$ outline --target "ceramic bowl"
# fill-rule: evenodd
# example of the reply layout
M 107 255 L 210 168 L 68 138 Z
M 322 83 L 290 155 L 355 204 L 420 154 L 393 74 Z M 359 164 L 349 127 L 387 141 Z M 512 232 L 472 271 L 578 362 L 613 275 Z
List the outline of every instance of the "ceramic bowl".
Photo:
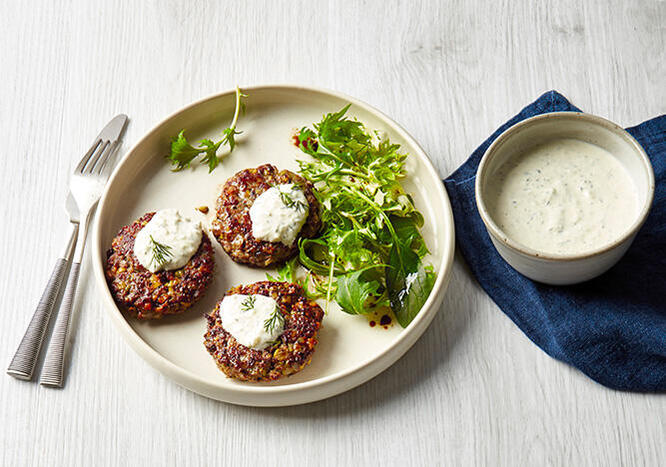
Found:
M 594 278 L 608 270 L 624 255 L 648 215 L 652 202 L 655 182 L 652 167 L 644 150 L 632 136 L 619 126 L 605 119 L 588 114 L 575 112 L 555 112 L 529 118 L 508 129 L 497 138 L 484 154 L 477 171 L 475 193 L 478 210 L 493 244 L 502 258 L 520 273 L 535 281 L 555 285 L 562 285 L 578 283 Z M 538 251 L 517 242 L 500 229 L 489 213 L 486 201 L 488 183 L 502 164 L 515 155 L 533 146 L 557 139 L 572 138 L 596 145 L 612 154 L 627 171 L 636 188 L 639 208 L 630 227 L 610 243 L 576 254 L 555 254 Z

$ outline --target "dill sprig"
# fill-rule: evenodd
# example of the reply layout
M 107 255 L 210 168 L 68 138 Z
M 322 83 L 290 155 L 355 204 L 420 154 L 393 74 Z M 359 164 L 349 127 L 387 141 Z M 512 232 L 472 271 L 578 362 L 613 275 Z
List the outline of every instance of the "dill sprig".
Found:
M 271 333 L 279 326 L 284 325 L 285 318 L 280 312 L 278 307 L 275 307 L 271 315 L 264 322 L 264 328 L 267 332 Z
M 246 311 L 253 309 L 256 301 L 256 297 L 252 295 L 250 295 L 246 299 L 245 298 L 241 304 L 241 310 Z
M 154 239 L 152 235 L 150 235 L 151 248 L 152 258 L 151 262 L 157 266 L 160 267 L 167 263 L 173 256 L 171 247 L 167 245 L 160 243 Z
M 290 193 L 284 191 L 278 186 L 274 186 L 278 191 L 282 202 L 285 206 L 289 208 L 293 208 L 299 211 L 303 210 L 307 207 L 306 203 L 305 203 L 300 200 L 295 200 L 291 197 Z

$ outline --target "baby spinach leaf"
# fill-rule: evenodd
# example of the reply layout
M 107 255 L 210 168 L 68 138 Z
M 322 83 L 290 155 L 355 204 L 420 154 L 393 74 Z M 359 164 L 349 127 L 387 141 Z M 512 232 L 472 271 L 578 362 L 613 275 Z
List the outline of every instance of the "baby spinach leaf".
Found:
M 402 327 L 406 327 L 416 316 L 427 299 L 434 284 L 435 276 L 433 272 L 426 269 L 417 254 L 409 248 L 404 246 L 400 242 L 396 242 L 390 252 L 389 257 L 389 265 L 386 269 L 386 283 L 391 306 L 397 320 Z
M 370 297 L 378 294 L 381 286 L 379 282 L 375 280 L 369 280 L 363 277 L 366 270 L 360 270 L 337 277 L 337 288 L 335 300 L 346 313 L 353 314 L 363 314 L 368 312 L 369 308 L 366 303 Z
M 421 258 L 430 252 L 429 251 L 419 231 L 419 225 L 418 224 L 419 218 L 415 216 L 405 217 L 401 217 L 391 216 L 391 222 L 398 237 L 404 244 L 417 253 L 417 255 Z M 422 217 L 420 220 L 422 226 Z

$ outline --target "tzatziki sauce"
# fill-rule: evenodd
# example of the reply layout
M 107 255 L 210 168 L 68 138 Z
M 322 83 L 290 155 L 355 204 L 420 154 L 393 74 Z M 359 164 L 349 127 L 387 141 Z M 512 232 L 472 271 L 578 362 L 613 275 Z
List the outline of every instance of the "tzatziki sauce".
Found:
M 277 340 L 284 330 L 284 319 L 273 314 L 280 313 L 277 303 L 273 298 L 258 294 L 249 295 L 239 294 L 225 296 L 220 305 L 219 314 L 223 328 L 233 336 L 239 344 L 253 349 L 262 350 Z
M 635 186 L 628 172 L 613 155 L 601 147 L 576 139 L 557 139 L 534 147 L 508 160 L 495 173 L 487 182 L 485 200 L 490 216 L 497 225 L 510 239 L 537 251 L 552 254 L 579 254 L 605 246 L 620 237 L 636 219 L 638 211 L 638 197 Z
M 135 239 L 134 248 L 134 254 L 142 265 L 153 273 L 162 270 L 174 270 L 185 266 L 198 249 L 202 240 L 202 231 L 200 222 L 184 216 L 176 209 L 165 209 L 156 212 L 149 222 L 139 231 Z M 162 246 L 163 250 L 161 257 L 163 261 L 156 261 L 155 248 L 156 243 Z
M 287 246 L 292 246 L 305 222 L 309 212 L 309 205 L 303 192 L 296 184 L 282 184 L 271 187 L 261 194 L 254 202 L 249 211 L 252 224 L 252 234 L 256 239 L 271 242 L 280 242 Z

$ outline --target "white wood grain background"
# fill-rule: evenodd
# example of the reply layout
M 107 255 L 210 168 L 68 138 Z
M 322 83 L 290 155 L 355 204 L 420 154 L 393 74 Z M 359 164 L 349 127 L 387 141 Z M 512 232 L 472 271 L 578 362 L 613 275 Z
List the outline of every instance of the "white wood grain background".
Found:
M 2 302 L 0 363 L 7 364 L 20 339 L 65 236 L 66 219 L 62 209 L 70 167 L 108 118 L 121 111 L 132 117 L 123 151 L 165 115 L 194 100 L 235 86 L 273 82 L 302 83 L 337 89 L 366 101 L 394 117 L 423 144 L 443 176 L 453 171 L 490 132 L 546 89 L 559 89 L 581 108 L 628 126 L 666 112 L 666 2 L 571 1 L 349 2 L 94 1 L 78 0 L 48 2 L 0 0 L 0 119 L 2 134 L 0 185 L 0 255 L 5 265 L 0 282 Z M 124 344 L 97 299 L 88 260 L 83 266 L 68 383 L 64 390 L 50 390 L 0 375 L 0 464 L 5 465 L 446 465 L 666 465 L 666 396 L 614 392 L 594 383 L 575 370 L 546 356 L 511 323 L 479 288 L 459 257 L 442 310 L 420 341 L 393 367 L 363 386 L 333 399 L 305 406 L 277 409 L 252 409 L 215 402 L 185 391 L 150 368 Z

